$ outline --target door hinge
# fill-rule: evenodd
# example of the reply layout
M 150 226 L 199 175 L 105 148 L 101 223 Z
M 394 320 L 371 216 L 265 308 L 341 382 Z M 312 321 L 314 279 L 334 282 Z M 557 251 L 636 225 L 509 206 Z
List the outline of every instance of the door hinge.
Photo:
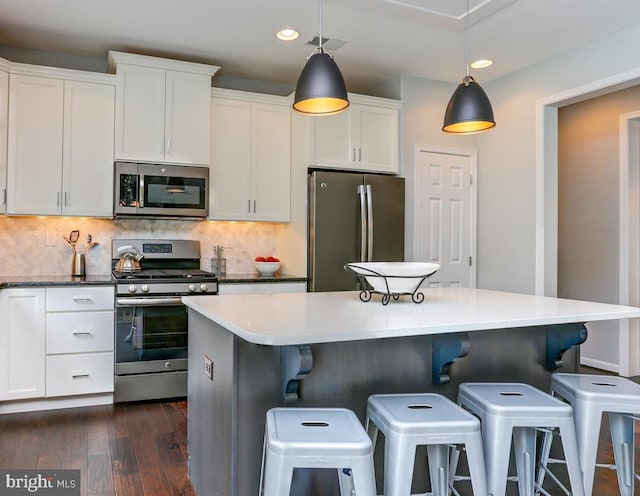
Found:
M 469 260 L 468 260 L 470 268 L 472 265 L 472 256 L 469 256 Z

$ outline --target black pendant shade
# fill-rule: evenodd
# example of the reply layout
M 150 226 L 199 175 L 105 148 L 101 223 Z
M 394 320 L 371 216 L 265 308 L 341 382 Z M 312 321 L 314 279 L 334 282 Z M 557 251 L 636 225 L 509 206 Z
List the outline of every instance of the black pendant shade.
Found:
M 317 52 L 311 55 L 307 61 L 299 77 L 296 88 L 293 108 L 297 111 L 305 114 L 318 115 L 327 115 L 336 113 L 346 109 L 349 105 L 346 87 L 343 77 L 333 58 L 319 47 Z
M 487 130 L 496 125 L 491 104 L 485 92 L 475 80 L 470 76 L 466 76 L 462 82 L 457 88 L 453 94 L 448 104 L 445 114 L 442 130 L 449 133 L 460 134 L 471 134 Z

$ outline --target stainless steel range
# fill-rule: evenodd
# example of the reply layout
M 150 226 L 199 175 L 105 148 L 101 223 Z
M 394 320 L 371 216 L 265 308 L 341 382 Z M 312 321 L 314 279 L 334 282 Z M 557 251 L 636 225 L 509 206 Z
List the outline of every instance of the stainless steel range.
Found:
M 116 283 L 115 352 L 115 381 L 114 402 L 121 402 L 187 396 L 187 351 L 188 335 L 187 310 L 180 300 L 183 295 L 214 295 L 218 293 L 218 282 L 215 275 L 200 269 L 200 241 L 189 240 L 120 239 L 112 241 L 112 273 Z

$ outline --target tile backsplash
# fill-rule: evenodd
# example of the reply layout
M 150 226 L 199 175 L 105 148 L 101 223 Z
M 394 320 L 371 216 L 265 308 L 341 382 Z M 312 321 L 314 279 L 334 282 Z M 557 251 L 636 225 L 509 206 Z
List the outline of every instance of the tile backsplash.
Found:
M 0 276 L 31 275 L 69 275 L 71 271 L 72 250 L 64 240 L 74 228 L 80 231 L 79 252 L 83 249 L 87 235 L 91 234 L 94 242 L 99 243 L 86 253 L 86 274 L 91 275 L 102 275 L 111 273 L 111 240 L 118 238 L 184 239 L 195 239 L 201 242 L 201 269 L 211 270 L 211 259 L 214 245 L 222 245 L 227 259 L 227 274 L 254 273 L 253 261 L 256 256 L 274 256 L 276 225 L 267 223 L 154 220 L 132 219 L 118 220 L 60 217 L 0 217 Z

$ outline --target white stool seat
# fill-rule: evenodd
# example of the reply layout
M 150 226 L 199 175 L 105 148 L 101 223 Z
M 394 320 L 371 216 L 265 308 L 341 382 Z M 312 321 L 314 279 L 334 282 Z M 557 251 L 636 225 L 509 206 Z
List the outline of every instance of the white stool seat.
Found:
M 375 448 L 378 431 L 382 432 L 385 437 L 384 478 L 384 496 L 410 496 L 416 447 L 426 445 L 427 449 L 432 493 L 436 496 L 448 496 L 455 475 L 450 473 L 449 460 L 449 445 L 456 444 L 465 445 L 474 495 L 479 496 L 487 496 L 487 490 L 480 424 L 477 418 L 465 411 L 457 405 L 439 394 L 427 393 L 423 394 L 409 394 L 371 395 L 368 400 L 366 426 Z
M 516 465 L 519 494 L 523 496 L 533 495 L 535 491 L 536 433 L 537 428 L 556 428 L 560 430 L 573 496 L 583 496 L 582 477 L 580 470 L 572 411 L 569 405 L 527 384 L 513 383 L 464 383 L 459 386 L 458 402 L 481 419 L 483 444 L 487 471 L 488 493 L 494 496 L 505 496 L 511 443 L 513 441 Z
M 340 488 L 343 496 L 372 496 L 376 495 L 371 441 L 362 425 L 351 410 L 336 408 L 275 408 L 267 411 L 260 489 L 260 494 L 267 496 L 289 496 L 293 472 L 294 468 L 332 468 L 339 469 Z
M 604 413 L 608 414 L 615 464 L 612 468 L 617 469 L 618 483 L 621 495 L 628 496 L 633 495 L 634 463 L 634 420 L 633 415 L 640 414 L 640 386 L 626 378 L 616 376 L 557 373 L 552 375 L 551 388 L 552 394 L 568 402 L 573 408 L 579 455 L 583 474 L 583 483 L 586 496 L 592 495 L 597 453 L 602 418 Z

